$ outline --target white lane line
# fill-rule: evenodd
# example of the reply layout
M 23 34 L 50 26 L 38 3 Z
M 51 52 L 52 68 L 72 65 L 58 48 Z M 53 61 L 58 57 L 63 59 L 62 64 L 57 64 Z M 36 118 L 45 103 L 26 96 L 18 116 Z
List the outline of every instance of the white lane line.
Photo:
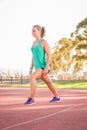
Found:
M 32 123 L 33 122 L 41 120 L 47 118 L 54 116 L 57 114 L 59 114 L 73 109 L 84 104 L 85 103 L 81 104 L 75 105 L 60 111 L 50 114 L 45 116 L 39 117 L 35 119 L 26 121 L 25 122 L 21 122 L 10 126 L 0 129 L 1 130 L 5 130 L 19 126 Z

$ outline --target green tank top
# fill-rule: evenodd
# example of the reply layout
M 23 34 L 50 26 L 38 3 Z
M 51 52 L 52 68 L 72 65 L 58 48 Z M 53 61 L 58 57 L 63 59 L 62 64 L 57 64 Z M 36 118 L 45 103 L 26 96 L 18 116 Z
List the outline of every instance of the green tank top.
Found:
M 42 43 L 44 39 L 41 39 L 37 45 L 36 46 L 32 46 L 31 48 L 33 59 L 35 69 L 44 68 L 46 67 L 46 53 L 44 49 L 42 47 Z M 35 43 L 35 42 L 34 41 L 34 43 Z

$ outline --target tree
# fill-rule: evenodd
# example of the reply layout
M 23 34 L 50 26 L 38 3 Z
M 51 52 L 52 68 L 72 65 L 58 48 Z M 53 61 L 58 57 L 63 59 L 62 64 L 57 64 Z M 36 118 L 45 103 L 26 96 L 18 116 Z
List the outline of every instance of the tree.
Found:
M 77 54 L 73 55 L 73 58 L 75 62 L 74 67 L 74 72 L 78 72 L 83 69 L 84 62 L 85 64 L 87 61 L 87 18 L 86 18 L 79 23 L 78 24 L 76 27 L 76 29 L 72 34 L 71 32 L 71 36 L 74 40 L 73 41 L 74 45 L 74 49 L 76 53 Z
M 73 48 L 72 40 L 68 38 L 63 38 L 61 39 L 57 42 L 55 48 L 54 46 L 54 50 L 52 54 L 51 68 L 52 72 L 53 70 L 56 71 L 63 71 L 61 72 L 66 73 L 70 68 L 72 61 L 72 57 L 71 59 L 72 55 L 72 46 Z
M 81 71 L 83 68 L 84 62 L 87 66 L 86 61 L 87 63 L 87 18 L 86 18 L 80 22 L 76 27 L 76 30 L 72 33 L 71 34 L 71 38 L 63 38 L 61 39 L 56 43 L 54 48 L 53 49 L 51 64 L 51 70 L 56 72 L 63 71 L 61 72 L 66 73 L 73 68 L 73 73 L 77 73 Z

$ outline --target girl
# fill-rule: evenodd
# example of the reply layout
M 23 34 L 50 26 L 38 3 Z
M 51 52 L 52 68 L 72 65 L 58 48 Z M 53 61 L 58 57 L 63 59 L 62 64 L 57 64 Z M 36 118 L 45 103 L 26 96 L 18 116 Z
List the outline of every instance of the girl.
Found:
M 44 27 L 42 25 L 42 27 L 39 25 L 34 25 L 32 29 L 32 34 L 35 39 L 31 48 L 32 54 L 32 58 L 30 70 L 30 87 L 31 93 L 28 99 L 24 104 L 33 104 L 35 103 L 34 96 L 35 98 L 36 88 L 36 82 L 38 79 L 42 79 L 47 85 L 50 90 L 53 93 L 54 97 L 48 102 L 56 102 L 60 101 L 60 96 L 59 98 L 58 93 L 55 88 L 50 78 L 49 77 L 49 67 L 51 59 L 51 52 L 50 47 L 47 41 L 44 39 L 42 38 L 45 36 L 45 32 L 46 32 Z M 32 71 L 34 66 L 35 70 L 33 73 Z

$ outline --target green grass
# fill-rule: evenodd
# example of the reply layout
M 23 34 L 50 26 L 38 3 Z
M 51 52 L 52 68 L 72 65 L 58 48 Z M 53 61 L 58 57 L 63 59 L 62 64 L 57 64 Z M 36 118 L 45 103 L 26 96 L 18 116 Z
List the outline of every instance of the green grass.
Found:
M 65 88 L 74 89 L 87 89 L 87 81 L 57 81 L 53 82 L 56 87 L 59 88 L 64 88 L 67 89 Z M 31 85 L 29 84 L 0 84 L 0 87 L 14 87 L 27 88 Z M 39 82 L 38 84 L 37 82 L 37 87 L 39 87 L 43 88 L 47 87 L 45 83 L 43 82 Z
M 87 81 L 57 81 L 53 82 L 56 87 L 59 88 L 63 88 L 68 89 L 66 88 L 73 89 L 87 89 Z M 41 83 L 43 84 L 40 83 L 37 85 L 43 87 L 47 85 L 45 84 Z
M 54 83 L 56 87 L 57 86 L 59 88 L 65 88 L 78 89 L 87 89 L 87 81 L 64 81 L 66 82 L 63 81 L 61 82 L 56 82 Z

